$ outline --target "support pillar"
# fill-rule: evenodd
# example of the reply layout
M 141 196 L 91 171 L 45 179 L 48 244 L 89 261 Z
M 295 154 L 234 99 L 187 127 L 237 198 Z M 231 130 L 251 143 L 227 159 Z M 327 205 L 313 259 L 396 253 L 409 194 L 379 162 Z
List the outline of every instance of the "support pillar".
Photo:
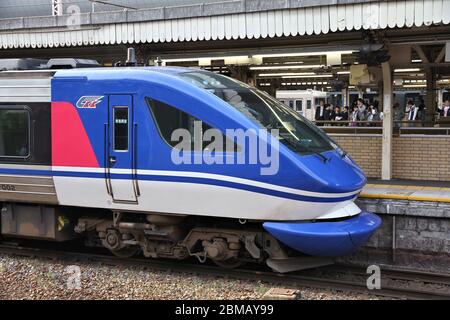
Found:
M 426 78 L 427 82 L 426 95 L 425 106 L 426 104 L 426 118 L 427 126 L 431 126 L 432 122 L 433 124 L 435 119 L 436 105 L 436 93 L 435 89 L 436 85 L 436 74 L 434 68 L 430 67 L 426 69 Z
M 382 63 L 383 83 L 383 111 L 384 115 L 383 122 L 382 153 L 382 180 L 392 180 L 392 151 L 393 129 L 393 115 L 392 111 L 393 95 L 393 87 L 392 70 L 389 62 Z
M 349 92 L 348 88 L 343 88 L 341 92 L 342 96 L 342 107 L 349 106 Z

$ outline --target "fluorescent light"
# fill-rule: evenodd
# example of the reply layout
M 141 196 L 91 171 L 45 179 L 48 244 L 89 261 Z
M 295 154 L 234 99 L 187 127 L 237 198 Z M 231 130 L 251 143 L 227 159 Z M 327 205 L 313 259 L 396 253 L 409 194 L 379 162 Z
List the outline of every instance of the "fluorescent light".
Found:
M 340 71 L 336 73 L 339 75 L 347 75 L 351 73 L 350 71 Z
M 283 57 L 304 56 L 320 56 L 330 54 L 351 54 L 355 51 L 323 51 L 321 52 L 309 52 L 289 53 L 282 53 L 266 54 L 262 54 L 254 55 L 254 57 L 260 57 L 264 58 L 275 57 Z
M 275 70 L 294 69 L 300 69 L 319 68 L 324 67 L 324 65 L 302 65 L 298 66 L 294 65 L 291 66 L 287 65 L 281 65 L 279 66 L 262 66 L 250 67 L 250 70 Z
M 334 76 L 331 74 L 327 75 L 318 75 L 302 76 L 304 75 L 296 76 L 284 76 L 281 78 L 286 79 L 303 78 L 331 78 Z
M 316 74 L 313 72 L 305 72 L 303 73 L 275 73 L 259 74 L 258 77 L 273 77 L 290 76 L 311 76 Z
M 407 84 L 403 85 L 404 87 L 413 88 L 426 88 L 427 86 L 428 85 L 420 84 Z
M 415 63 L 422 63 L 422 60 L 420 59 L 414 59 L 410 62 Z
M 415 72 L 419 72 L 422 70 L 419 68 L 411 68 L 407 69 L 395 69 L 394 72 L 397 73 Z
M 247 59 L 250 57 L 247 55 L 245 56 L 232 56 L 212 57 L 202 57 L 182 58 L 164 59 L 160 59 L 164 62 L 186 62 L 190 61 L 209 60 L 216 60 L 235 59 Z

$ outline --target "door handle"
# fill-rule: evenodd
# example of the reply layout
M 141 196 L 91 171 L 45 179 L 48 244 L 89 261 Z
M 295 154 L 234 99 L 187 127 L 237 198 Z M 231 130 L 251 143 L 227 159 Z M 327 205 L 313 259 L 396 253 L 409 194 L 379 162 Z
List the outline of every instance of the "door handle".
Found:
M 112 156 L 109 157 L 110 167 L 113 167 L 117 161 L 116 157 Z

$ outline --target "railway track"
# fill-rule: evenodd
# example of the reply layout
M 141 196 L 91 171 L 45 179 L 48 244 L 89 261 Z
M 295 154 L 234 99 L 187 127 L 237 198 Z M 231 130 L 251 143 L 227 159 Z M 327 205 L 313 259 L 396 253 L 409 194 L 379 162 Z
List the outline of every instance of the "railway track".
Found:
M 44 258 L 69 262 L 95 262 L 115 266 L 137 266 L 154 270 L 178 272 L 206 275 L 244 280 L 254 280 L 283 285 L 290 288 L 306 287 L 337 290 L 371 294 L 371 295 L 401 299 L 426 300 L 450 300 L 450 275 L 416 271 L 395 269 L 387 267 L 382 268 L 382 287 L 378 290 L 368 290 L 365 279 L 368 277 L 365 268 L 347 265 L 342 265 L 320 268 L 319 276 L 314 270 L 287 274 L 279 274 L 264 270 L 256 269 L 226 269 L 215 266 L 175 261 L 135 258 L 123 260 L 107 253 L 94 253 L 78 251 L 63 251 L 55 249 L 28 247 L 13 245 L 0 244 L 0 253 L 23 256 Z M 348 279 L 324 277 L 320 272 L 337 275 L 346 275 Z M 438 290 L 434 287 L 429 289 L 417 287 L 420 283 L 427 285 L 441 286 L 443 290 Z M 404 282 L 406 285 L 394 285 L 396 281 Z M 417 284 L 411 287 L 411 283 Z

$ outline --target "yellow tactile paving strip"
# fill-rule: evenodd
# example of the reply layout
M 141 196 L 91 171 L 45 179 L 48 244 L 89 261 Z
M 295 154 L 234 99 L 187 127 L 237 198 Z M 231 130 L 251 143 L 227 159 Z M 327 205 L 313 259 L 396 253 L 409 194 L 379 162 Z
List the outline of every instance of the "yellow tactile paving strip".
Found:
M 450 203 L 450 188 L 415 186 L 392 185 L 384 184 L 367 184 L 359 197 L 368 198 L 395 199 L 396 200 L 425 201 Z

